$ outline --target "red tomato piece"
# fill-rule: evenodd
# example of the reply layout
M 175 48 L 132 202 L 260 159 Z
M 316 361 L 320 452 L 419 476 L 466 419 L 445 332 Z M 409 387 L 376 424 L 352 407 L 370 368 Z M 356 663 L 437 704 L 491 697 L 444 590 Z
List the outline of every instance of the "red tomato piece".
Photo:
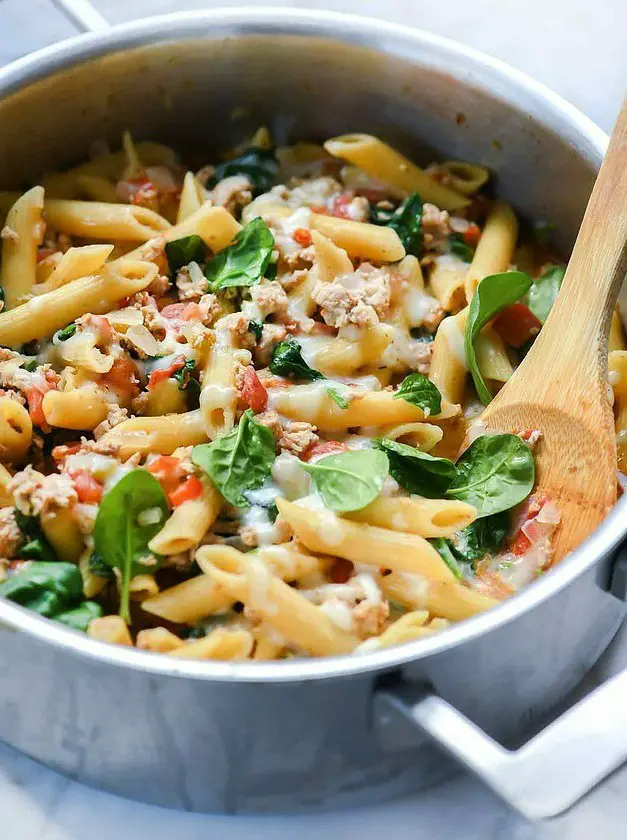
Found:
M 203 486 L 201 482 L 197 477 L 192 475 L 187 478 L 183 483 L 169 493 L 168 497 L 173 507 L 177 507 L 185 502 L 199 498 L 203 490 Z
M 351 195 L 343 194 L 335 196 L 332 202 L 330 212 L 331 215 L 341 218 L 350 219 L 350 215 L 348 208 L 354 198 Z
M 44 393 L 36 387 L 32 387 L 27 390 L 26 393 L 29 414 L 33 424 L 40 427 L 45 425 L 46 421 L 42 406 Z
M 463 238 L 465 243 L 472 246 L 476 246 L 477 245 L 481 235 L 481 231 L 478 225 L 473 222 L 471 222 L 468 227 L 463 234 Z
M 96 504 L 100 502 L 103 492 L 103 485 L 94 478 L 90 473 L 85 470 L 81 470 L 70 473 L 74 486 L 78 496 L 79 502 L 87 504 Z
M 139 390 L 138 379 L 138 371 L 136 365 L 129 359 L 125 357 L 116 357 L 110 370 L 106 373 L 101 375 L 101 379 L 105 384 L 117 389 L 131 393 L 135 393 Z
M 515 348 L 520 347 L 539 333 L 542 323 L 524 303 L 514 303 L 506 308 L 496 316 L 493 322 L 494 329 L 504 342 Z
M 310 231 L 306 228 L 297 228 L 294 232 L 292 237 L 297 243 L 303 247 L 309 247 L 312 243 L 312 236 Z
M 183 368 L 185 364 L 186 358 L 184 355 L 177 355 L 169 367 L 155 370 L 150 375 L 148 382 L 147 389 L 150 390 L 156 386 L 159 383 L 170 378 L 175 372 Z
M 260 380 L 253 366 L 251 365 L 244 368 L 241 396 L 243 402 L 250 407 L 255 414 L 262 412 L 266 409 L 268 398 L 267 392 Z
M 303 453 L 301 460 L 309 461 L 313 459 L 333 454 L 337 454 L 349 451 L 349 447 L 338 441 L 325 441 L 325 442 L 315 445 Z
M 78 443 L 61 445 L 55 446 L 52 450 L 51 454 L 53 459 L 58 462 L 63 460 L 70 455 L 77 453 L 80 449 L 82 444 L 79 441 Z
M 198 304 L 194 302 L 186 303 L 181 315 L 182 319 L 186 321 L 197 320 L 201 320 L 201 315 L 200 308 Z
M 510 546 L 510 552 L 518 556 L 524 555 L 531 548 L 532 544 L 531 540 L 520 529 L 512 540 Z
M 185 476 L 179 459 L 168 455 L 161 455 L 150 463 L 146 468 L 159 482 L 162 486 L 166 494 L 172 492 L 181 482 Z
M 354 570 L 354 566 L 352 562 L 343 558 L 337 558 L 329 570 L 329 577 L 333 583 L 340 584 L 346 583 L 351 576 Z

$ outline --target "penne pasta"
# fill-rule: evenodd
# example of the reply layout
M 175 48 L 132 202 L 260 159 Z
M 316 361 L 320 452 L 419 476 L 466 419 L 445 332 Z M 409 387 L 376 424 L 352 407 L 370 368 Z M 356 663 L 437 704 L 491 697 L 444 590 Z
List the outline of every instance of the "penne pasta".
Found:
M 423 538 L 414 534 L 394 531 L 361 523 L 347 521 L 326 510 L 321 511 L 282 499 L 277 499 L 277 507 L 300 541 L 311 551 L 338 556 L 355 563 L 373 564 L 378 568 L 383 561 L 391 570 L 418 573 L 433 580 L 454 581 L 453 574 L 443 561 L 437 551 Z
M 488 216 L 473 258 L 467 273 L 465 282 L 466 300 L 470 302 L 478 284 L 486 276 L 507 270 L 512 260 L 518 234 L 518 224 L 515 214 L 509 205 L 501 201 L 495 201 Z
M 44 214 L 47 222 L 59 231 L 77 236 L 100 239 L 110 239 L 133 242 L 145 242 L 171 227 L 169 222 L 153 211 L 140 206 L 89 201 L 52 199 L 44 201 Z
M 415 191 L 419 193 L 423 200 L 431 202 L 446 210 L 454 210 L 462 208 L 468 204 L 468 199 L 453 190 L 438 183 L 407 158 L 377 138 L 366 134 L 347 134 L 330 139 L 323 146 L 332 155 L 357 166 L 366 172 L 372 177 L 394 189 L 397 195 L 403 196 Z
M 36 282 L 37 250 L 43 236 L 42 212 L 44 204 L 44 190 L 40 187 L 34 187 L 22 196 L 18 197 L 9 210 L 2 236 L 2 261 L 0 271 L 0 282 L 3 292 L 5 309 L 12 309 L 24 299 Z
M 344 515 L 351 520 L 387 529 L 416 534 L 425 538 L 449 537 L 471 524 L 476 519 L 476 509 L 461 501 L 429 499 L 416 496 L 409 497 L 380 497 L 364 508 Z

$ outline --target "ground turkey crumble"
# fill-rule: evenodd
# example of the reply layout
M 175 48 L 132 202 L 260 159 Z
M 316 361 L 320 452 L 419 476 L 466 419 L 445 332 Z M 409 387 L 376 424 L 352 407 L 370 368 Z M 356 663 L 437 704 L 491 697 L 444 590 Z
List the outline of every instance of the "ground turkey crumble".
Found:
M 15 520 L 14 509 L 10 507 L 0 508 L 0 557 L 7 559 L 14 557 L 24 541 L 24 537 Z
M 284 427 L 277 412 L 272 409 L 256 415 L 255 420 L 268 428 L 274 436 L 280 451 L 286 451 L 298 457 L 319 441 L 319 437 L 317 433 L 317 427 L 306 422 L 296 421 L 288 421 Z
M 388 314 L 391 302 L 391 286 L 389 273 L 385 269 L 377 268 L 365 262 L 354 272 L 329 282 L 317 282 L 312 292 L 312 298 L 319 305 L 323 319 L 328 325 L 339 328 L 352 324 L 359 326 L 373 326 Z
M 63 508 L 73 506 L 79 500 L 70 477 L 60 474 L 44 475 L 29 465 L 23 471 L 16 473 L 9 484 L 9 491 L 13 494 L 16 506 L 24 515 L 33 516 Z

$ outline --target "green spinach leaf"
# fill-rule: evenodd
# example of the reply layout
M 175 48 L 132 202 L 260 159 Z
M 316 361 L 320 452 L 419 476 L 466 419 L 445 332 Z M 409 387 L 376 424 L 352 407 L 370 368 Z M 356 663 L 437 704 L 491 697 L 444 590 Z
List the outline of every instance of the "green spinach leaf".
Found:
M 71 563 L 31 561 L 15 574 L 0 583 L 0 595 L 12 601 L 47 617 L 53 617 L 80 602 L 83 596 L 83 582 L 79 567 Z
M 274 245 L 274 237 L 265 222 L 260 218 L 255 218 L 238 232 L 232 244 L 214 256 L 205 266 L 205 275 L 212 291 L 233 287 L 251 286 L 260 282 L 270 262 Z
M 433 456 L 408 445 L 390 439 L 380 438 L 374 441 L 375 447 L 386 453 L 388 457 L 390 474 L 398 483 L 404 489 L 410 493 L 421 495 L 430 498 L 442 498 L 456 477 L 456 467 L 449 459 Z
M 507 510 L 523 501 L 532 491 L 535 479 L 535 468 L 534 459 L 530 449 L 516 434 L 497 434 L 495 435 L 484 435 L 476 439 L 461 456 L 456 464 L 457 475 L 445 495 L 472 504 L 478 510 L 477 517 L 482 518 Z
M 37 359 L 32 359 L 22 365 L 22 369 L 28 372 L 34 372 L 39 365 Z
M 253 320 L 249 320 L 248 331 L 253 333 L 257 342 L 261 340 L 263 329 L 263 323 Z
M 428 540 L 438 552 L 446 564 L 457 579 L 463 579 L 463 574 L 458 561 L 452 551 L 448 541 L 443 538 L 432 538 Z
M 495 514 L 478 519 L 454 535 L 450 541 L 453 551 L 462 561 L 472 564 L 484 557 L 488 553 L 494 555 L 501 549 L 510 527 L 510 515 L 506 510 Z
M 196 361 L 188 357 L 185 362 L 183 367 L 173 373 L 172 378 L 179 383 L 178 389 L 182 391 L 187 391 L 192 395 L 199 396 L 201 388 L 200 382 L 194 375 L 196 368 Z
M 200 264 L 204 263 L 207 257 L 208 249 L 203 239 L 197 233 L 165 243 L 165 250 L 169 270 L 171 275 L 175 275 L 178 270 L 192 262 Z
M 466 242 L 462 234 L 453 232 L 449 237 L 449 243 L 450 253 L 458 257 L 466 263 L 470 263 L 474 256 L 474 248 Z
M 492 395 L 486 385 L 478 365 L 475 348 L 475 343 L 482 328 L 497 314 L 506 307 L 518 301 L 530 288 L 532 281 L 528 274 L 518 271 L 509 271 L 488 276 L 481 280 L 473 296 L 466 321 L 464 346 L 467 365 L 473 379 L 479 397 L 486 406 L 491 400 Z
M 213 187 L 222 179 L 235 175 L 246 175 L 252 183 L 256 195 L 270 190 L 277 182 L 278 164 L 274 150 L 251 147 L 237 157 L 221 163 L 216 166 L 214 175 L 207 183 L 207 187 Z
M 101 606 L 96 602 L 86 600 L 74 608 L 58 613 L 51 618 L 56 621 L 61 623 L 75 630 L 82 632 L 86 632 L 90 623 L 93 619 L 101 617 L 103 613 Z
M 544 274 L 531 285 L 527 294 L 527 304 L 529 308 L 543 324 L 545 322 L 560 290 L 565 273 L 565 268 L 555 265 L 547 269 Z
M 17 555 L 22 558 L 47 562 L 54 562 L 58 559 L 52 547 L 47 540 L 41 528 L 38 517 L 25 515 L 18 509 L 14 507 L 14 517 L 17 525 L 24 535 L 26 539 L 25 544 L 18 550 Z
M 126 622 L 130 622 L 129 603 L 129 589 L 131 580 L 135 575 L 156 570 L 156 558 L 149 552 L 148 543 L 163 526 L 169 514 L 169 510 L 164 492 L 156 478 L 145 469 L 137 468 L 128 473 L 105 494 L 100 504 L 93 531 L 95 553 L 110 567 L 119 569 L 121 574 L 120 614 Z
M 327 388 L 327 392 L 333 401 L 340 408 L 344 410 L 348 409 L 349 405 L 349 401 L 336 389 L 330 386 Z
M 290 339 L 279 343 L 274 349 L 269 367 L 273 374 L 293 379 L 303 379 L 311 381 L 325 379 L 324 375 L 318 371 L 310 367 L 304 360 L 301 353 L 301 345 L 294 340 Z
M 247 410 L 242 416 L 238 426 L 229 433 L 208 444 L 196 445 L 192 451 L 192 461 L 208 474 L 225 499 L 235 507 L 246 508 L 251 506 L 245 494 L 248 491 L 258 489 L 265 481 L 269 475 L 276 451 L 274 437 L 268 428 L 254 420 L 252 410 Z
M 103 561 L 99 554 L 93 551 L 88 560 L 90 572 L 94 575 L 109 580 L 115 580 L 115 574 L 113 568 Z
M 302 467 L 311 475 L 314 483 L 326 507 L 337 512 L 347 512 L 361 509 L 371 503 L 380 493 L 388 473 L 388 459 L 383 451 L 372 449 L 350 451 L 325 457 L 312 464 L 302 463 Z
M 423 203 L 418 193 L 414 191 L 394 210 L 387 210 L 375 206 L 371 208 L 371 223 L 387 226 L 396 231 L 407 253 L 418 257 L 422 255 L 423 247 L 422 214 L 423 210 Z
M 412 373 L 405 377 L 399 389 L 394 395 L 394 399 L 402 399 L 411 404 L 423 410 L 426 416 L 439 414 L 441 410 L 442 397 L 440 392 L 435 384 L 430 381 L 427 377 L 419 373 Z
M 71 323 L 64 328 L 57 332 L 56 336 L 59 341 L 66 341 L 76 333 L 78 326 L 76 323 Z

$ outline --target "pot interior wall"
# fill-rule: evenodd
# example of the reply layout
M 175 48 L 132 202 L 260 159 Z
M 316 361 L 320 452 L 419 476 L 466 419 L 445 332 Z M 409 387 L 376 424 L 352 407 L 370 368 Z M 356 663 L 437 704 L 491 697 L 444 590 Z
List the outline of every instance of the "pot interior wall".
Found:
M 349 130 L 377 133 L 423 163 L 433 158 L 425 143 L 443 157 L 480 162 L 496 172 L 496 190 L 530 218 L 547 220 L 556 225 L 559 245 L 566 250 L 571 244 L 591 188 L 599 153 L 574 131 L 562 140 L 550 127 L 555 119 L 548 104 L 536 102 L 528 92 L 515 92 L 515 84 L 489 66 L 479 67 L 463 55 L 452 59 L 448 51 L 435 45 L 409 46 L 405 40 L 376 44 L 379 51 L 303 34 L 243 35 L 233 38 L 227 29 L 208 28 L 205 37 L 138 47 L 92 58 L 53 74 L 9 95 L 0 104 L 0 187 L 5 189 L 31 184 L 41 171 L 65 166 L 86 156 L 95 139 L 106 139 L 117 147 L 122 130 L 130 129 L 136 138 L 160 140 L 202 153 L 202 160 L 210 160 L 213 152 L 245 139 L 260 123 L 268 125 L 279 143 L 301 139 L 320 139 Z M 520 103 L 517 109 L 505 103 L 505 96 Z

